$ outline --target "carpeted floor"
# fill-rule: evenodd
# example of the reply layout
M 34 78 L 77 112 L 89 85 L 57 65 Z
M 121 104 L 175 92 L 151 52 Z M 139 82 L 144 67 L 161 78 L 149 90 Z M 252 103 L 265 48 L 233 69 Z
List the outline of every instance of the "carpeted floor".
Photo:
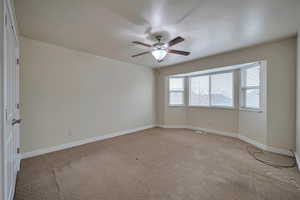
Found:
M 300 200 L 300 174 L 296 168 L 286 169 L 277 169 L 260 163 L 251 157 L 246 150 L 247 144 L 237 139 L 210 134 L 200 135 L 188 130 L 180 129 L 168 129 L 155 128 L 131 134 L 93 143 L 70 149 L 24 160 L 21 164 L 21 171 L 18 178 L 15 200 L 155 200 L 275 200 L 279 199 L 288 200 Z

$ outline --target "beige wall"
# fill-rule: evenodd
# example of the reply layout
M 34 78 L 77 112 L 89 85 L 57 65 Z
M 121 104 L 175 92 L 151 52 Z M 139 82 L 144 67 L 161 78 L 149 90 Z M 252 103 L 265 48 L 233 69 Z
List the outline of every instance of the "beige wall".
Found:
M 22 89 L 21 98 L 21 113 L 23 120 L 21 131 L 21 146 L 22 152 L 26 152 L 88 138 L 141 127 L 154 124 L 154 113 L 155 109 L 154 100 L 154 74 L 153 70 L 145 67 L 121 62 L 52 45 L 46 43 L 25 38 L 21 38 Z
M 296 38 L 292 38 L 217 55 L 178 65 L 157 69 L 154 76 L 152 70 L 144 67 L 124 63 L 51 45 L 45 43 L 22 38 L 21 44 L 22 66 L 22 117 L 24 121 L 22 126 L 21 143 L 22 152 L 26 152 L 41 148 L 48 147 L 91 137 L 153 124 L 168 125 L 185 125 L 216 130 L 233 133 L 239 133 L 261 143 L 275 147 L 287 149 L 295 148 L 295 106 Z M 244 112 L 237 110 L 201 108 L 167 107 L 166 77 L 172 74 L 183 73 L 224 66 L 256 61 L 258 60 L 267 60 L 268 64 L 267 71 L 267 108 L 268 112 L 263 114 Z M 156 88 L 156 98 L 153 92 Z M 156 81 L 155 89 L 153 85 Z M 154 106 L 154 98 L 156 102 Z
M 298 32 L 297 45 L 297 137 L 296 141 L 297 145 L 296 148 L 296 152 L 299 159 L 300 157 L 300 24 L 299 26 Z M 299 168 L 300 170 L 300 166 L 298 166 Z
M 286 149 L 295 148 L 295 104 L 296 78 L 295 74 L 296 70 L 296 38 L 294 37 L 278 41 L 238 50 L 197 60 L 173 66 L 157 69 L 156 73 L 158 77 L 157 84 L 162 86 L 158 87 L 157 98 L 158 112 L 159 124 L 166 125 L 178 123 L 179 115 L 185 115 L 179 122 L 193 125 L 200 128 L 208 128 L 228 132 L 239 132 L 242 127 L 238 127 L 249 125 L 242 131 L 248 137 L 257 141 L 274 147 Z M 267 117 L 266 115 L 267 125 L 251 124 L 251 122 L 238 125 L 240 119 L 245 119 L 239 117 L 236 110 L 208 109 L 197 108 L 189 109 L 188 114 L 186 109 L 179 108 L 179 109 L 167 107 L 166 93 L 163 90 L 165 79 L 168 75 L 190 72 L 206 69 L 257 61 L 259 60 L 266 60 L 268 64 L 267 67 Z M 256 127 L 263 126 L 258 130 L 267 132 L 263 136 L 259 135 L 258 131 L 250 131 L 251 125 Z M 253 114 L 247 114 L 245 122 L 253 119 Z M 176 121 L 173 121 L 171 113 L 176 113 Z
M 4 52 L 3 44 L 4 36 L 3 38 L 4 26 L 4 18 L 3 20 L 4 13 L 3 15 L 4 9 L 3 0 L 0 0 L 0 47 L 1 45 L 0 52 L 0 113 L 3 113 L 3 107 L 4 109 L 3 100 L 3 89 L 2 85 L 3 77 L 3 70 L 4 66 L 3 59 L 3 50 Z M 2 167 L 3 163 L 3 151 L 2 153 L 3 147 L 3 122 L 2 114 L 0 114 L 0 157 L 0 200 L 4 199 L 3 186 L 4 185 L 3 181 L 3 171 Z
M 300 158 L 300 12 L 296 13 L 298 14 L 297 18 L 299 23 L 298 24 L 298 29 L 297 46 L 297 119 L 296 142 L 296 153 L 299 160 Z M 300 10 L 300 2 L 298 6 Z M 300 169 L 300 165 L 298 165 L 299 171 Z M 297 161 L 300 162 L 300 160 Z
M 239 113 L 237 110 L 223 109 L 218 109 L 191 107 L 193 108 L 187 108 L 187 125 L 198 128 L 202 128 L 221 131 L 232 133 L 238 133 L 238 129 L 239 121 L 238 122 Z

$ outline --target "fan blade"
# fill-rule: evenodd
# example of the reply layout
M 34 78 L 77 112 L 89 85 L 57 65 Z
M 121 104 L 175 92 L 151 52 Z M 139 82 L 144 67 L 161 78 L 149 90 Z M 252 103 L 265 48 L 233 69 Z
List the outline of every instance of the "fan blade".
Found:
M 130 57 L 135 57 L 139 56 L 150 53 L 148 50 L 147 52 L 143 52 L 132 56 Z
M 152 45 L 147 44 L 137 41 L 133 41 L 132 43 L 144 46 L 148 47 L 152 47 Z
M 169 47 L 177 44 L 184 41 L 185 40 L 181 37 L 180 36 L 176 37 L 176 38 L 172 40 L 167 43 Z
M 168 50 L 168 53 L 170 53 L 182 55 L 186 56 L 190 55 L 190 52 L 175 50 L 169 49 L 171 50 Z

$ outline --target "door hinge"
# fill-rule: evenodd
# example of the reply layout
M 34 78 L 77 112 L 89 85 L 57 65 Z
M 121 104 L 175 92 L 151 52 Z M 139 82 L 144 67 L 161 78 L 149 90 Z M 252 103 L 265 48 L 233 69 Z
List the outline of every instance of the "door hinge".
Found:
M 7 15 L 5 15 L 5 26 L 7 26 Z
M 19 66 L 20 62 L 20 59 L 18 57 L 17 59 L 17 63 Z
M 20 154 L 20 148 L 17 148 L 17 154 Z
M 16 105 L 17 110 L 18 109 L 20 109 L 20 104 L 18 102 Z

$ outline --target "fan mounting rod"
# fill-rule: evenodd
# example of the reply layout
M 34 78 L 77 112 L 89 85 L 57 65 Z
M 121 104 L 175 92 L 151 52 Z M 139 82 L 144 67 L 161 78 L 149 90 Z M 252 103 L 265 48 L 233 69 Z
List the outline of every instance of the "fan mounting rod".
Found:
M 162 36 L 161 35 L 157 35 L 155 38 L 159 41 L 157 42 L 161 42 Z

